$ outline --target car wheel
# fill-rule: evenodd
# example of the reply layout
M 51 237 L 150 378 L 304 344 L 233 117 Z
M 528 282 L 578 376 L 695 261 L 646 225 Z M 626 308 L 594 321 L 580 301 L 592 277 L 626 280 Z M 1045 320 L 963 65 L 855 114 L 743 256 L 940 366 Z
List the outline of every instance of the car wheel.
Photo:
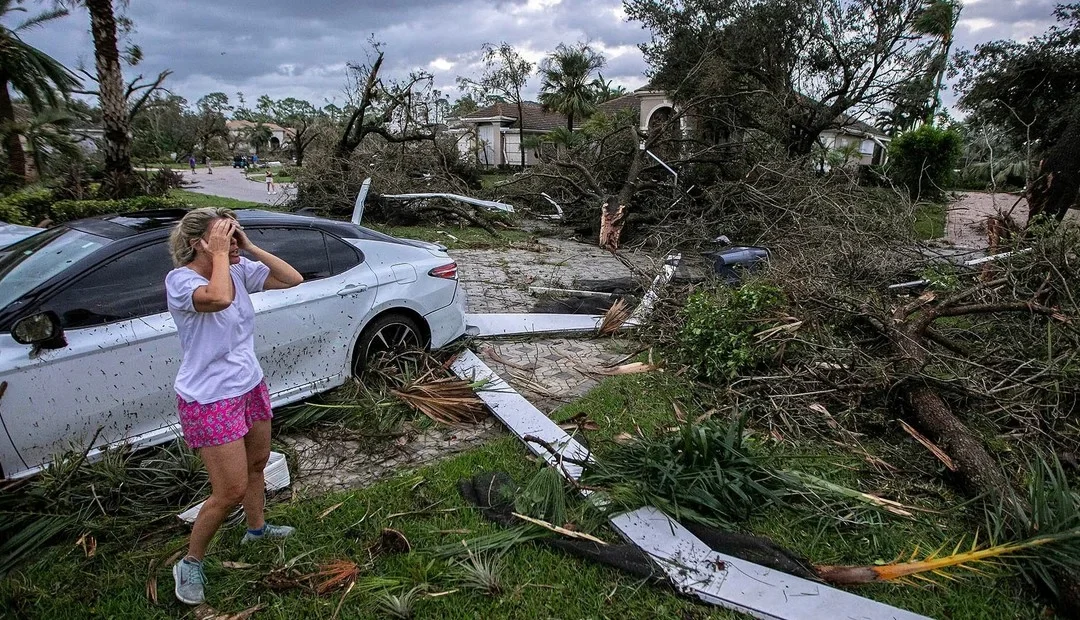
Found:
M 353 369 L 354 374 L 359 374 L 367 367 L 381 356 L 391 356 L 412 350 L 417 351 L 426 349 L 426 340 L 418 323 L 411 317 L 401 314 L 388 314 L 378 318 L 365 328 L 358 339 L 354 354 Z

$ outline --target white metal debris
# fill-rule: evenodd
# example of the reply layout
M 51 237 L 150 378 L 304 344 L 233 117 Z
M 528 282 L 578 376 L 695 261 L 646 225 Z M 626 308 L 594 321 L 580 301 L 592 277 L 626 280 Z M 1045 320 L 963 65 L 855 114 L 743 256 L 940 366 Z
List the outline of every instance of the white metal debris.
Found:
M 538 313 L 484 313 L 480 314 L 465 314 L 466 332 L 469 336 L 492 337 L 541 333 L 567 333 L 596 331 L 603 319 L 603 315 L 552 314 Z
M 291 478 L 286 457 L 282 453 L 271 451 L 270 455 L 264 470 L 265 487 L 267 491 L 274 491 L 286 488 L 291 485 Z M 191 507 L 178 515 L 181 520 L 189 523 L 194 523 L 205 500 Z
M 652 506 L 613 516 L 610 523 L 627 540 L 646 552 L 668 576 L 674 587 L 705 602 L 744 612 L 758 618 L 785 620 L 832 620 L 839 617 L 867 620 L 926 620 L 923 616 L 870 600 L 848 592 L 796 577 L 714 551 L 680 524 Z M 590 460 L 590 452 L 512 388 L 471 351 L 464 351 L 451 366 L 452 372 L 469 381 L 486 381 L 477 394 L 505 426 L 519 437 L 533 436 L 549 444 L 559 455 L 581 461 Z M 578 480 L 582 470 L 579 465 L 563 461 L 536 442 L 526 442 L 527 447 L 572 480 Z
M 672 279 L 681 260 L 681 253 L 672 253 L 666 257 L 662 271 L 655 277 L 652 284 L 640 303 L 626 321 L 624 327 L 641 325 L 652 311 L 653 307 L 659 299 L 660 293 Z
M 529 286 L 530 293 L 538 295 L 549 294 L 570 296 L 593 297 L 608 299 L 616 299 L 622 296 L 612 293 L 570 289 L 555 288 L 539 286 Z
M 413 200 L 418 199 L 441 198 L 460 202 L 493 210 L 497 210 L 507 212 L 514 212 L 513 206 L 506 203 L 485 200 L 447 193 L 412 193 L 410 194 L 386 195 L 381 195 L 381 199 L 392 200 Z
M 546 199 L 549 203 L 553 205 L 556 210 L 556 214 L 539 214 L 535 216 L 540 219 L 553 220 L 562 220 L 564 216 L 563 210 L 560 204 L 558 203 L 547 194 L 541 191 L 540 195 Z
M 360 225 L 363 214 L 366 198 L 370 190 L 371 181 L 370 177 L 365 179 L 358 194 L 354 207 L 351 222 L 356 225 Z
M 1025 248 L 1017 251 L 1010 251 L 969 260 L 963 262 L 961 266 L 968 267 L 972 267 L 996 261 L 1016 255 L 1030 252 L 1033 248 Z M 918 280 L 889 285 L 887 289 L 892 290 L 925 286 L 931 283 L 928 279 L 920 279 Z

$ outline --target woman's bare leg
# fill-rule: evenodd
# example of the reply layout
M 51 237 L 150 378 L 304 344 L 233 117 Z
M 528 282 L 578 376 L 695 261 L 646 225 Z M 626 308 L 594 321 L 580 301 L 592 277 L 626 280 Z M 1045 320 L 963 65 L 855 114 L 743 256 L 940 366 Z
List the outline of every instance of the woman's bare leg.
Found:
M 201 448 L 199 452 L 208 472 L 212 490 L 210 498 L 204 503 L 195 521 L 190 539 L 188 556 L 200 560 L 204 557 L 209 543 L 229 513 L 244 500 L 248 487 L 248 464 L 244 440 L 240 439 L 226 444 Z
M 247 486 L 243 501 L 245 516 L 248 528 L 254 530 L 262 528 L 264 524 L 265 490 L 264 470 L 268 460 L 270 450 L 271 420 L 254 421 L 243 441 L 246 453 L 247 475 Z

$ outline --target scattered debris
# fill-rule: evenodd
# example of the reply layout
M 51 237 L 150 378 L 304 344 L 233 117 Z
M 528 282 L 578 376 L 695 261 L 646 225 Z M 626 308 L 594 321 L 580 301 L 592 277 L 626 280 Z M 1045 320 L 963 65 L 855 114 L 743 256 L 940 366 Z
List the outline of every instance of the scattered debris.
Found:
M 543 333 L 560 333 L 595 332 L 604 318 L 598 315 L 503 313 L 493 313 L 489 314 L 466 314 L 467 335 L 478 337 L 496 337 L 525 335 Z
M 447 237 L 453 241 L 455 242 L 459 241 L 459 238 L 445 231 L 439 230 L 436 231 L 437 234 L 441 234 Z
M 391 528 L 383 528 L 380 533 L 378 538 L 369 546 L 369 552 L 373 557 L 378 556 L 404 554 L 411 552 L 412 548 L 411 544 L 402 532 Z
M 901 420 L 900 422 L 901 428 L 919 443 L 925 447 L 951 471 L 956 472 L 957 468 L 951 457 L 950 457 L 939 447 L 915 429 L 905 422 Z
M 607 545 L 607 542 L 586 533 L 568 529 L 525 515 L 515 512 L 511 512 L 513 516 L 519 519 L 567 537 L 590 541 L 600 545 Z
M 871 619 L 916 620 L 922 616 L 714 551 L 680 524 L 655 508 L 647 507 L 612 516 L 609 522 L 624 538 L 642 548 L 667 575 L 672 584 L 681 591 L 709 603 L 745 612 L 758 617 L 785 619 L 822 619 L 835 617 L 836 610 L 843 609 L 848 615 Z M 526 442 L 528 449 L 557 467 L 572 482 L 581 476 L 582 468 L 576 463 L 589 460 L 589 452 L 507 384 L 470 351 L 464 351 L 450 367 L 458 376 L 473 380 L 484 379 L 492 388 L 479 394 L 500 421 Z
M 251 563 L 232 561 L 224 561 L 220 563 L 223 568 L 239 570 L 249 569 L 255 567 L 256 565 Z
M 660 291 L 671 281 L 682 258 L 680 253 L 672 253 L 666 257 L 662 270 L 654 279 L 648 291 L 625 324 L 627 326 L 637 326 L 642 324 L 652 312 L 654 306 L 659 299 Z
M 564 213 L 561 205 L 554 200 L 546 192 L 541 192 L 540 195 L 548 201 L 556 209 L 556 214 L 536 214 L 535 217 L 545 220 L 556 220 L 561 221 L 564 217 Z
M 92 558 L 96 554 L 97 544 L 96 538 L 88 533 L 84 533 L 76 542 L 75 545 L 81 548 L 87 558 Z
M 608 336 L 613 334 L 620 330 L 625 324 L 630 315 L 630 311 L 627 306 L 624 300 L 620 298 L 616 300 L 604 315 L 602 320 L 598 329 L 598 334 L 602 336 Z
M 590 372 L 597 374 L 611 376 L 645 373 L 660 370 L 660 366 L 643 362 L 633 362 L 610 368 L 602 368 Z
M 391 393 L 415 409 L 437 422 L 451 426 L 479 422 L 488 415 L 470 383 L 454 377 L 440 377 L 435 374 L 442 369 L 435 369 L 397 389 L 392 389 Z
M 563 295 L 576 296 L 595 297 L 605 299 L 618 299 L 620 295 L 613 293 L 572 289 L 555 288 L 539 286 L 529 286 L 529 293 L 536 295 Z
M 359 575 L 360 570 L 358 565 L 350 560 L 336 560 L 320 566 L 319 570 L 310 576 L 315 583 L 314 590 L 320 595 L 324 595 L 336 589 L 343 587 L 351 587 Z

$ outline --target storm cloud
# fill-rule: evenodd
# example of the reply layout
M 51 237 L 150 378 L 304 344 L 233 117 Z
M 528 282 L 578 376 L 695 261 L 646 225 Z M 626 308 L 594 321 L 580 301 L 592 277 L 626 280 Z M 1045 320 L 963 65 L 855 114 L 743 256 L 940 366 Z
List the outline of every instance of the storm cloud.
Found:
M 370 56 L 369 40 L 383 42 L 386 54 L 384 73 L 399 77 L 416 68 L 433 72 L 437 86 L 452 98 L 457 96 L 456 77 L 479 75 L 481 45 L 506 41 L 535 63 L 562 42 L 586 41 L 605 54 L 608 62 L 603 77 L 631 90 L 645 84 L 647 67 L 637 46 L 650 37 L 639 23 L 627 21 L 619 0 L 367 0 L 347 2 L 324 0 L 293 1 L 289 0 L 187 0 L 183 3 L 136 0 L 126 9 L 136 28 L 127 41 L 141 46 L 145 58 L 136 68 L 125 67 L 127 80 L 139 74 L 151 76 L 166 68 L 173 71 L 166 86 L 192 102 L 208 92 L 224 91 L 235 105 L 240 91 L 251 106 L 260 94 L 274 98 L 297 97 L 319 104 L 344 102 L 346 63 L 364 63 Z M 1022 39 L 1041 34 L 1052 22 L 1052 0 L 967 0 L 956 33 L 956 49 L 971 48 L 980 42 L 1003 38 Z M 80 10 L 23 37 L 69 66 L 93 66 L 93 56 L 88 14 Z M 525 94 L 534 98 L 540 79 L 533 77 Z

